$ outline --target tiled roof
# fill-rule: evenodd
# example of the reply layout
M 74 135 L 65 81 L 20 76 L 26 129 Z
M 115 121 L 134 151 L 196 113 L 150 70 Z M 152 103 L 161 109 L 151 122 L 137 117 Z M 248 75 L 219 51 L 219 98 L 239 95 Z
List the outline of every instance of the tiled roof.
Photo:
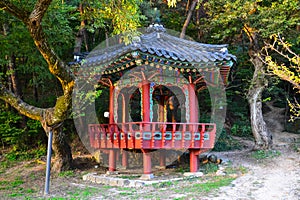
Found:
M 233 55 L 228 53 L 227 45 L 218 45 L 204 44 L 193 41 L 188 40 L 179 38 L 167 33 L 161 25 L 155 25 L 150 27 L 147 32 L 134 40 L 131 44 L 127 45 L 123 43 L 111 46 L 105 47 L 98 47 L 98 49 L 92 51 L 86 59 L 85 66 L 97 66 L 112 62 L 129 53 L 137 51 L 141 52 L 166 59 L 179 62 L 198 63 L 213 63 L 223 61 L 236 60 L 236 57 Z

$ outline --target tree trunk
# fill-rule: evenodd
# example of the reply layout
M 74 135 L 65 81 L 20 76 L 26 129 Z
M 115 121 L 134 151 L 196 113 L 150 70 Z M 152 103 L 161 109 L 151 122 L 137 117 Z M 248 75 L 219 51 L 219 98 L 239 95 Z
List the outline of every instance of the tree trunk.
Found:
M 180 36 L 180 38 L 184 38 L 186 33 L 186 30 L 190 22 L 192 15 L 193 12 L 196 6 L 198 1 L 197 0 L 193 0 L 191 4 L 190 9 L 189 8 L 188 14 L 182 29 Z
M 10 72 L 11 90 L 17 97 L 22 98 L 22 90 L 20 89 L 19 78 L 18 73 L 16 69 L 16 57 L 13 53 L 10 57 L 8 68 L 8 69 Z M 23 115 L 19 115 L 23 118 L 22 119 L 21 127 L 24 128 L 26 127 L 26 117 Z
M 81 52 L 81 49 L 83 41 L 84 41 L 85 45 L 85 51 L 88 51 L 87 37 L 85 25 L 85 21 L 83 20 L 82 20 L 80 25 L 80 29 L 78 31 L 76 35 L 74 51 L 75 54 Z M 84 11 L 83 10 L 83 5 L 81 2 L 79 6 L 80 15 L 82 16 Z
M 72 168 L 72 161 L 73 161 L 72 157 L 71 148 L 67 141 L 67 137 L 66 134 L 62 131 L 63 129 L 63 123 L 58 124 L 51 127 L 47 126 L 46 123 L 47 119 L 43 119 L 43 121 L 41 121 L 41 123 L 48 137 L 49 133 L 52 129 L 53 136 L 52 141 L 52 147 L 54 154 L 54 161 L 52 169 L 56 172 L 59 172 L 68 170 Z
M 196 18 L 196 24 L 198 28 L 198 33 L 197 37 L 200 42 L 201 40 L 204 35 L 204 33 L 202 29 L 198 27 L 200 27 L 201 23 L 202 25 L 201 19 L 206 18 L 208 17 L 206 11 L 204 7 L 204 4 L 209 0 L 203 0 L 199 5 L 198 9 L 197 7 Z
M 16 66 L 16 58 L 14 54 L 13 53 L 10 57 L 9 65 L 7 66 L 10 68 L 8 68 L 10 72 L 10 76 L 12 87 L 12 91 L 16 96 L 21 97 L 19 86 L 18 73 L 17 75 Z
M 265 77 L 264 76 L 264 67 L 262 61 L 254 54 L 251 55 L 251 60 L 255 68 L 255 69 L 251 83 L 251 85 L 248 92 L 248 100 L 250 107 L 250 115 L 252 132 L 255 140 L 255 143 L 254 150 L 265 149 L 270 149 L 272 146 L 272 135 L 270 131 L 269 131 L 263 118 L 262 109 L 262 93 L 264 89 L 267 85 L 267 81 Z
M 54 152 L 55 157 L 53 165 L 53 169 L 55 172 L 59 172 L 64 171 L 71 169 L 72 165 L 72 157 L 71 148 L 67 142 L 67 138 L 66 134 L 62 131 L 62 126 L 59 127 L 54 129 L 53 130 L 53 143 L 52 147 Z

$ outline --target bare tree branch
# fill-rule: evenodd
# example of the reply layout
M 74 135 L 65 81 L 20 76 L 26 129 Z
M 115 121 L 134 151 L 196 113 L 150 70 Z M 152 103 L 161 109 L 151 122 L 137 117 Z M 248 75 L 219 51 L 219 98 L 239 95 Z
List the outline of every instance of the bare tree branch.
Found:
M 73 82 L 74 78 L 68 67 L 65 64 L 55 53 L 50 46 L 47 40 L 42 28 L 41 21 L 52 0 L 38 0 L 33 10 L 30 15 L 29 22 L 27 25 L 35 44 L 47 62 L 48 63 L 50 72 L 58 78 L 62 85 L 64 92 L 67 92 L 70 88 L 72 91 L 72 87 L 70 87 L 70 82 Z
M 43 114 L 46 113 L 46 109 L 38 108 L 30 105 L 21 100 L 21 99 L 11 92 L 9 91 L 0 83 L 0 99 L 1 99 L 8 103 L 22 114 L 32 119 L 38 120 L 41 121 Z
M 30 14 L 30 12 L 19 8 L 8 0 L 1 0 L 0 3 L 0 10 L 2 9 L 6 11 L 7 12 L 11 13 L 11 14 L 19 19 L 25 23 L 27 22 Z
M 193 12 L 198 2 L 198 0 L 193 0 L 191 4 L 190 9 L 189 9 L 187 17 L 183 26 L 182 29 L 180 36 L 180 38 L 184 38 L 185 36 L 186 30 L 188 25 L 189 25 L 192 15 Z M 188 2 L 187 9 L 189 4 Z
M 259 57 L 262 62 L 267 65 L 273 74 L 278 76 L 280 78 L 291 83 L 294 87 L 300 91 L 300 87 L 299 82 L 297 78 L 294 78 L 295 76 L 293 71 L 292 70 L 293 68 L 297 72 L 297 64 L 299 69 L 299 59 L 300 61 L 299 55 L 298 55 L 289 48 L 289 44 L 285 42 L 283 38 L 278 34 L 279 35 L 273 35 L 274 40 L 273 44 L 267 43 L 265 41 L 265 47 L 264 47 L 262 52 L 266 53 L 259 56 Z M 277 53 L 280 56 L 288 60 L 291 64 L 290 66 L 285 66 L 285 63 L 279 64 L 270 57 L 269 52 L 269 51 Z M 291 55 L 295 57 L 294 58 L 290 57 Z M 296 65 L 293 65 L 293 60 Z M 284 53 L 285 50 L 288 53 Z
M 27 27 L 33 39 L 36 46 L 46 61 L 47 61 L 49 70 L 61 83 L 64 94 L 63 96 L 59 97 L 54 108 L 46 109 L 53 116 L 49 122 L 46 122 L 49 124 L 56 123 L 66 119 L 68 112 L 71 105 L 71 97 L 74 84 L 74 79 L 73 75 L 69 70 L 68 66 L 58 57 L 51 47 L 42 28 L 42 20 L 44 16 L 52 1 L 53 0 L 37 0 L 34 8 L 31 13 L 20 9 L 14 4 L 7 0 L 5 0 L 0 2 L 0 8 L 1 8 L 19 18 Z M 6 101 L 23 114 L 33 119 L 41 121 L 42 113 L 46 110 L 44 109 L 36 108 L 27 104 L 11 92 L 7 91 L 4 85 L 0 85 L 0 99 Z
M 37 3 L 36 3 L 34 8 L 29 17 L 30 21 L 34 27 L 35 23 L 36 25 L 40 25 L 41 22 L 44 15 L 52 1 L 53 0 L 38 0 Z

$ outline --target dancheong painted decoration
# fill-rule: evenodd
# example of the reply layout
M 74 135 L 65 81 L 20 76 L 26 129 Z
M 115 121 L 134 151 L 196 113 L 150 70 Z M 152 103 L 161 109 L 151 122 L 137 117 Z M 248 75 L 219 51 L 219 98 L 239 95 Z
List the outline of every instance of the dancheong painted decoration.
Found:
M 217 123 L 200 123 L 198 105 L 202 101 L 197 98 L 197 93 L 208 88 L 213 88 L 219 85 L 226 85 L 229 72 L 236 56 L 229 54 L 226 45 L 218 45 L 202 44 L 189 40 L 181 39 L 170 34 L 160 25 L 153 25 L 148 27 L 145 33 L 135 38 L 132 43 L 128 44 L 121 43 L 96 50 L 90 53 L 83 66 L 89 68 L 91 76 L 97 79 L 98 84 L 109 88 L 109 122 L 105 124 L 88 124 L 89 141 L 92 148 L 108 152 L 109 171 L 116 171 L 116 152 L 122 148 L 122 160 L 124 167 L 128 165 L 126 150 L 140 150 L 143 154 L 143 160 L 144 174 L 152 175 L 151 151 L 159 149 L 185 149 L 189 151 L 190 157 L 190 172 L 196 172 L 199 166 L 198 155 L 214 147 Z M 160 155 L 160 165 L 165 165 L 165 155 Z

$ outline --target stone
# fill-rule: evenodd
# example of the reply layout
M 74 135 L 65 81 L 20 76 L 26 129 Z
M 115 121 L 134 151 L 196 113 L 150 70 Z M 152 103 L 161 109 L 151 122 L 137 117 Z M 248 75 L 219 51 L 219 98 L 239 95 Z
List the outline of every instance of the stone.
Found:
M 154 178 L 154 175 L 152 174 L 144 174 L 138 179 L 145 180 L 149 180 Z
M 102 183 L 102 178 L 98 176 L 99 177 L 95 177 L 95 183 L 100 184 Z
M 117 168 L 120 170 L 127 170 L 129 168 L 125 166 L 121 166 Z
M 106 174 L 109 175 L 118 175 L 119 174 L 118 171 L 107 171 Z
M 227 174 L 225 173 L 221 170 L 217 170 L 216 175 L 221 176 L 223 176 Z
M 86 181 L 88 180 L 89 174 L 85 174 L 87 175 L 83 175 L 83 180 Z
M 191 176 L 199 177 L 203 176 L 203 173 L 201 172 L 185 172 L 183 175 L 188 177 Z
M 124 180 L 123 185 L 124 186 L 129 186 L 130 184 L 130 180 Z
M 141 187 L 145 186 L 145 183 L 144 182 L 136 181 L 135 183 L 135 187 Z
M 96 177 L 94 175 L 90 175 L 88 179 L 90 181 L 95 183 L 96 181 Z
M 124 186 L 128 186 L 130 183 L 130 181 L 126 179 L 118 179 L 118 186 L 122 186 L 120 187 Z
M 110 182 L 109 185 L 112 186 L 118 186 L 118 179 L 112 178 L 111 180 L 110 178 Z
M 107 177 L 103 179 L 103 184 L 108 185 L 110 185 L 111 178 Z
M 129 181 L 129 183 L 128 187 L 135 187 L 135 181 Z
M 166 166 L 155 166 L 156 169 L 162 170 L 166 169 Z

